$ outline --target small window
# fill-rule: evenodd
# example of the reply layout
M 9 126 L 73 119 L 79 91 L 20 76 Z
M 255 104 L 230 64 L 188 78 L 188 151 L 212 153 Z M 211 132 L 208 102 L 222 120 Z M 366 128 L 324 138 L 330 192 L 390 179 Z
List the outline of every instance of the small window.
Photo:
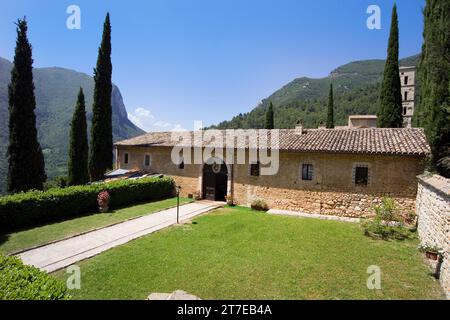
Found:
M 128 164 L 129 162 L 129 155 L 130 154 L 126 153 L 124 155 L 124 164 Z
M 260 174 L 260 163 L 258 160 L 258 162 L 250 164 L 250 176 L 259 176 Z
M 407 113 L 407 108 L 405 107 L 403 107 L 403 115 L 406 115 Z
M 404 99 L 405 101 L 408 100 L 408 93 L 406 90 L 404 94 Z
M 355 185 L 360 186 L 366 186 L 368 185 L 369 169 L 367 166 L 357 166 L 355 169 Z
M 311 181 L 313 180 L 313 164 L 302 164 L 302 180 Z
M 149 154 L 146 154 L 144 160 L 144 165 L 147 167 L 149 167 L 151 162 L 151 159 Z
M 408 76 L 405 76 L 404 79 L 404 84 L 407 85 L 408 83 L 408 79 L 409 81 Z

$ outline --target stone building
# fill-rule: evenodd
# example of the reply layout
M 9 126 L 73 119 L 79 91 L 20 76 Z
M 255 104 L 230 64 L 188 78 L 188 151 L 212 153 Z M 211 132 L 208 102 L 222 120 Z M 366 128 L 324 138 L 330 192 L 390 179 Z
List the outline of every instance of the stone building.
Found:
M 415 89 L 416 81 L 415 77 L 416 73 L 416 67 L 400 67 L 401 90 L 402 96 L 403 115 L 404 121 L 404 127 L 411 127 L 412 122 L 412 118 L 414 114 L 415 104 Z
M 198 136 L 208 135 L 209 130 L 184 133 L 191 139 L 192 143 L 173 141 L 173 133 L 169 132 L 148 133 L 141 136 L 115 143 L 116 167 L 120 169 L 130 169 L 173 176 L 177 184 L 182 187 L 182 195 L 224 201 L 226 197 L 238 205 L 250 205 L 254 199 L 264 199 L 271 208 L 314 213 L 347 216 L 364 216 L 373 214 L 373 206 L 385 196 L 392 197 L 405 213 L 413 211 L 417 189 L 416 176 L 424 171 L 423 161 L 430 151 L 423 130 L 414 128 L 394 129 L 369 128 L 359 129 L 303 129 L 301 124 L 294 129 L 272 130 L 268 131 L 270 138 L 269 150 L 271 156 L 277 155 L 278 167 L 274 175 L 262 175 L 266 166 L 257 160 L 251 160 L 251 155 L 264 149 L 260 144 L 255 145 L 244 130 L 233 131 L 246 145 L 238 150 L 245 154 L 245 163 L 240 162 L 235 154 L 230 155 L 227 151 L 239 151 L 225 139 L 198 139 Z M 207 158 L 200 159 L 200 164 L 183 154 L 177 161 L 172 161 L 174 146 L 184 146 L 186 150 L 204 152 L 214 147 L 224 147 L 226 152 L 221 155 L 217 153 L 217 149 Z M 257 141 L 262 141 L 262 133 L 258 131 Z M 219 131 L 225 135 L 226 131 Z

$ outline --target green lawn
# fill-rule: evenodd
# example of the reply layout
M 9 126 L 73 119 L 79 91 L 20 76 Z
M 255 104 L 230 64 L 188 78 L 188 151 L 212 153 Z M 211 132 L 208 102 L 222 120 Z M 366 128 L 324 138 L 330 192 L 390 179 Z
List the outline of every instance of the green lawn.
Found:
M 192 223 L 172 227 L 120 246 L 78 264 L 81 268 L 81 290 L 74 290 L 70 293 L 77 299 L 145 299 L 151 292 L 171 292 L 177 289 L 184 290 L 205 299 L 428 299 L 444 298 L 439 285 L 423 262 L 415 240 L 396 242 L 377 241 L 364 236 L 359 226 L 351 223 L 277 216 L 254 212 L 249 209 L 236 207 L 220 209 L 212 213 L 197 218 Z M 368 276 L 366 268 L 374 264 L 381 268 L 381 290 L 369 290 L 366 285 Z M 68 276 L 63 269 L 53 274 L 64 280 Z
M 103 227 L 130 219 L 162 210 L 176 205 L 176 198 L 172 198 L 165 200 L 150 202 L 115 210 L 111 212 L 103 214 L 97 213 L 83 216 L 60 222 L 38 227 L 31 229 L 8 234 L 0 234 L 0 253 L 9 253 L 54 241 L 98 228 Z M 192 200 L 182 198 L 179 202 L 184 203 Z

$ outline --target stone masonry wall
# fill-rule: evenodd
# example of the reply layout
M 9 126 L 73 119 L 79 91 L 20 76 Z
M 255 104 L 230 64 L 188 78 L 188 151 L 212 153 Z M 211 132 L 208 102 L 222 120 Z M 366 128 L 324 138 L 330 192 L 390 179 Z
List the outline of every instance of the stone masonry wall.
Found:
M 228 166 L 229 175 L 228 194 L 233 195 L 234 204 L 249 206 L 254 199 L 262 199 L 266 201 L 270 208 L 313 213 L 354 217 L 369 216 L 374 214 L 373 207 L 381 201 L 384 196 L 393 198 L 401 212 L 405 214 L 414 211 L 417 187 L 416 176 L 424 171 L 421 158 L 400 156 L 348 154 L 283 153 L 279 156 L 279 170 L 275 176 L 249 176 L 249 164 L 232 165 Z M 171 160 L 171 148 L 157 147 L 120 147 L 118 151 L 118 167 L 125 169 L 138 169 L 170 175 L 175 179 L 176 183 L 182 186 L 181 195 L 186 196 L 190 194 L 201 194 L 202 188 L 202 165 L 196 164 L 185 164 L 185 169 L 180 169 Z M 353 168 L 358 164 L 363 164 L 369 166 L 369 186 L 361 187 L 354 185 Z M 301 166 L 304 163 L 314 164 L 314 172 L 312 181 L 305 181 L 301 179 Z M 150 165 L 146 167 L 144 161 L 146 153 L 151 156 Z M 123 163 L 124 153 L 128 153 L 129 164 Z
M 441 265 L 440 274 L 440 282 L 448 298 L 450 299 L 450 180 L 437 175 L 424 174 L 419 177 L 419 184 L 416 205 L 418 217 L 418 232 L 422 244 L 432 246 L 437 246 L 444 250 L 443 260 Z

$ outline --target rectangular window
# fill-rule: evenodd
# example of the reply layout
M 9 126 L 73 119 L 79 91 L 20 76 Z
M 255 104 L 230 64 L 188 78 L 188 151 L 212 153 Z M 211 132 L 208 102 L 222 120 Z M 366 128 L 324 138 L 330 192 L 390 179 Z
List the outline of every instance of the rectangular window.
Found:
M 360 186 L 366 186 L 368 185 L 369 169 L 367 166 L 357 166 L 355 169 L 355 185 Z
M 302 180 L 310 181 L 313 180 L 313 165 L 311 164 L 302 164 Z
M 404 79 L 404 84 L 407 85 L 408 83 L 408 76 L 405 76 Z
M 259 176 L 260 174 L 260 163 L 258 160 L 258 162 L 250 164 L 250 176 Z
M 408 100 L 408 93 L 406 90 L 404 94 L 404 99 L 405 101 Z
M 145 157 L 144 161 L 144 165 L 148 167 L 150 166 L 150 164 L 151 158 L 150 160 L 150 155 L 146 154 Z
M 129 155 L 130 154 L 126 153 L 124 155 L 124 164 L 128 164 L 129 162 Z

